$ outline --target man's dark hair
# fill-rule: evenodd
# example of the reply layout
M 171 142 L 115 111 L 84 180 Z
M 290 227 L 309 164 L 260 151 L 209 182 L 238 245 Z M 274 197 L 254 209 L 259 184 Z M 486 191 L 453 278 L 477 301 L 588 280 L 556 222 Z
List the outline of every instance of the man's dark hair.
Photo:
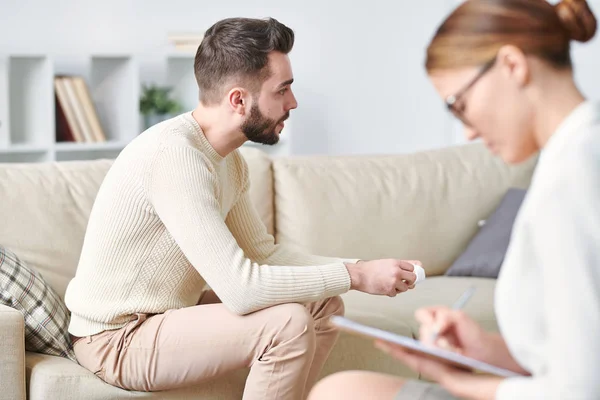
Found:
M 288 27 L 274 19 L 229 18 L 217 22 L 206 31 L 203 39 L 196 53 L 194 66 L 196 79 L 200 90 L 200 101 L 206 105 L 217 103 L 222 98 L 225 83 L 232 78 L 236 78 L 247 84 L 252 92 L 258 92 L 262 84 L 270 75 L 268 64 L 268 54 L 273 51 L 288 54 L 292 49 L 294 42 L 294 32 Z

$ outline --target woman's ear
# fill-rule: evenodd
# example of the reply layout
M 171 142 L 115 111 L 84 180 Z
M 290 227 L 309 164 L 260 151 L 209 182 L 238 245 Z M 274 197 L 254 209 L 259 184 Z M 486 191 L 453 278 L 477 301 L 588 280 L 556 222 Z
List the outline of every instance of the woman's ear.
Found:
M 526 86 L 529 83 L 530 79 L 531 70 L 528 58 L 518 47 L 511 45 L 506 45 L 501 47 L 498 53 L 497 60 L 499 67 L 504 75 L 520 87 Z

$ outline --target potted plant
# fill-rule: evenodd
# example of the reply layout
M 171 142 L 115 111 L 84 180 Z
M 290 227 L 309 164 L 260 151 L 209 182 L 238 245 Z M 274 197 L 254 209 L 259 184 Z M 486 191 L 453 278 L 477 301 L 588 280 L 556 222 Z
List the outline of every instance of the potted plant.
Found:
M 162 87 L 154 85 L 143 85 L 142 90 L 142 94 L 140 100 L 140 111 L 144 118 L 145 129 L 158 123 L 174 116 L 182 110 L 182 106 L 175 100 L 170 97 L 171 87 Z

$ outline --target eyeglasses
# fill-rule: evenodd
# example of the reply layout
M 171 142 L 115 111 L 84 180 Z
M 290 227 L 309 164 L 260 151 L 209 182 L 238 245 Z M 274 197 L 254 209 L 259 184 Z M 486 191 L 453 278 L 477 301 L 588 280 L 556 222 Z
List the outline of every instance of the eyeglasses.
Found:
M 463 88 L 453 95 L 448 96 L 445 101 L 445 103 L 449 111 L 462 122 L 465 126 L 470 126 L 464 115 L 464 109 L 465 111 L 464 103 L 462 107 L 458 108 L 457 105 L 459 101 L 465 94 L 468 90 L 472 88 L 479 79 L 494 66 L 497 58 L 495 55 L 495 57 L 483 65 L 478 74 Z

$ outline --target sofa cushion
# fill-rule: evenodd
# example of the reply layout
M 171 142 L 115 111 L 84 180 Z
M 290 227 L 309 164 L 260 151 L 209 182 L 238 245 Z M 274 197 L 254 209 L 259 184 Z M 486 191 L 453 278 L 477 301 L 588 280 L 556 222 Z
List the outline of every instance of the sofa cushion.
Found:
M 72 361 L 76 359 L 72 348 L 68 331 L 69 315 L 66 307 L 63 302 L 55 292 L 44 280 L 40 274 L 28 267 L 12 252 L 0 246 L 0 303 L 13 308 L 22 313 L 25 325 L 25 350 L 70 358 Z
M 96 400 L 136 398 L 159 399 L 195 399 L 218 400 L 241 399 L 248 370 L 239 370 L 197 386 L 188 388 L 153 393 L 121 390 L 104 382 L 91 372 L 76 363 L 66 359 L 34 353 L 26 353 L 26 370 L 28 385 L 29 400 L 59 399 L 70 400 Z M 411 378 L 418 378 L 417 374 L 400 362 L 376 349 L 371 340 L 355 335 L 342 332 L 323 368 L 321 377 L 337 372 L 352 369 L 369 370 Z M 411 328 L 401 321 L 359 311 L 351 313 L 351 317 L 365 324 L 371 324 L 405 335 L 411 336 Z
M 445 274 L 449 276 L 467 276 L 497 278 L 508 248 L 514 222 L 526 193 L 525 189 L 512 188 L 507 191 L 500 204 L 492 214 L 486 220 L 466 249 L 451 266 Z
M 493 156 L 479 143 L 412 154 L 369 156 L 316 156 L 273 159 L 277 241 L 315 254 L 362 259 L 390 258 L 417 259 L 422 260 L 428 276 L 443 274 L 456 258 L 462 253 L 477 229 L 477 221 L 489 215 L 494 210 L 509 187 L 528 187 L 535 163 L 535 157 L 519 166 L 508 166 Z
M 414 337 L 418 337 L 419 325 L 413 315 L 418 308 L 439 305 L 452 306 L 457 298 L 470 286 L 475 286 L 477 290 L 463 310 L 487 330 L 498 332 L 493 303 L 496 280 L 492 279 L 468 277 L 456 277 L 436 276 L 429 277 L 417 285 L 414 289 L 391 298 L 384 296 L 374 296 L 355 291 L 348 292 L 342 296 L 346 305 L 346 310 L 353 310 L 346 315 L 350 318 L 358 313 L 369 313 L 372 317 L 386 318 L 393 321 L 401 321 L 409 326 Z
M 248 370 L 240 370 L 198 386 L 182 389 L 160 392 L 147 392 L 127 391 L 107 384 L 91 372 L 76 363 L 64 358 L 31 353 L 27 353 L 26 360 L 26 376 L 27 374 L 29 400 L 45 400 L 49 399 L 76 400 L 84 399 L 91 400 L 126 399 L 130 398 L 143 399 L 176 399 L 237 400 L 241 399 Z
M 63 358 L 33 353 L 26 353 L 26 370 L 28 385 L 29 400 L 59 399 L 70 400 L 96 400 L 136 398 L 159 399 L 187 399 L 226 400 L 241 399 L 248 370 L 239 370 L 197 386 L 188 388 L 153 393 L 149 392 L 126 391 L 108 384 L 104 382 L 91 372 L 74 362 Z M 342 333 L 323 369 L 321 377 L 348 369 L 359 369 L 375 371 L 411 378 L 417 378 L 417 374 L 398 361 L 376 349 L 371 340 L 347 333 Z M 361 313 L 351 313 L 353 318 L 363 323 L 376 325 L 403 335 L 411 335 L 411 329 L 401 321 Z

